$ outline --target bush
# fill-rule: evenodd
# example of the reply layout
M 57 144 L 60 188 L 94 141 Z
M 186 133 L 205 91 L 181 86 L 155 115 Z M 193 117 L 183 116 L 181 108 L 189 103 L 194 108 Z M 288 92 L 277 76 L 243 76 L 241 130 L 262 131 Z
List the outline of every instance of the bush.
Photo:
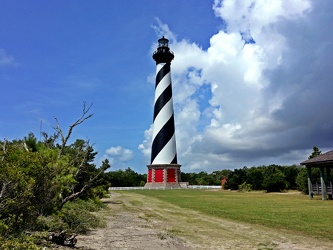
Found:
M 305 194 L 309 193 L 308 192 L 308 176 L 306 168 L 304 168 L 300 170 L 296 178 L 297 189 Z
M 94 200 L 88 199 L 90 200 L 83 200 L 79 199 L 72 202 L 71 201 L 72 206 L 74 206 L 78 208 L 79 209 L 91 212 L 96 212 L 105 207 L 105 205 L 99 200 Z M 68 206 L 69 205 L 65 205 L 64 207 Z
M 37 231 L 44 231 L 55 232 L 59 232 L 63 230 L 68 230 L 69 228 L 68 224 L 63 221 L 59 216 L 52 215 L 50 216 L 42 216 L 38 217 L 35 229 Z
M 109 186 L 107 187 L 99 186 L 91 189 L 91 193 L 93 197 L 102 198 L 106 198 L 108 193 L 108 190 L 107 190 Z
M 0 220 L 0 235 L 6 235 L 9 229 L 9 226 L 4 223 L 4 222 Z
M 61 215 L 60 216 L 65 223 L 67 224 L 70 231 L 77 233 L 88 233 L 89 229 L 94 228 L 101 227 L 105 225 L 103 220 L 90 212 L 98 211 L 102 205 L 94 203 L 90 201 L 86 201 L 78 200 L 79 201 L 69 202 L 65 204 L 61 211 Z
M 244 183 L 238 186 L 238 191 L 242 192 L 243 191 L 252 191 L 252 185 L 245 182 Z
M 34 243 L 30 241 L 26 238 L 20 239 L 8 239 L 1 237 L 0 236 L 1 247 L 0 249 L 20 250 L 37 250 L 39 249 Z

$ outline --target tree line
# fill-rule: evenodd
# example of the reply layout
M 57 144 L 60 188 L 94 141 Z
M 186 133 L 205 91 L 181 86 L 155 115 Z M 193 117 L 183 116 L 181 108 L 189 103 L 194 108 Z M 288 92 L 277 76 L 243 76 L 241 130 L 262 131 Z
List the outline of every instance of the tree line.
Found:
M 241 190 L 265 190 L 268 192 L 278 192 L 286 190 L 298 190 L 306 193 L 308 188 L 307 183 L 307 173 L 306 168 L 298 165 L 286 166 L 282 166 L 272 164 L 274 165 L 246 167 L 232 170 L 227 169 L 215 171 L 208 173 L 204 171 L 188 173 L 181 172 L 181 182 L 187 182 L 191 185 L 221 185 L 221 180 L 225 178 L 227 179 L 224 188 L 226 189 L 243 191 Z M 112 171 L 105 173 L 105 179 L 112 184 L 110 186 L 119 187 L 144 186 L 148 175 L 138 173 L 129 168 L 125 170 Z M 313 169 L 312 178 L 319 180 L 319 172 Z
M 230 170 L 231 169 L 226 169 L 215 171 L 208 173 L 204 171 L 188 173 L 181 172 L 181 182 L 187 182 L 191 185 L 221 185 L 221 180 L 226 178 L 225 189 L 244 191 L 243 190 L 249 191 L 254 190 L 265 190 L 268 192 L 278 192 L 286 190 L 298 190 L 308 194 L 307 171 L 305 167 L 299 165 L 283 166 L 272 164 L 271 165 L 267 165 L 248 167 L 244 166 L 243 168 Z M 147 178 L 147 174 L 140 174 L 134 171 L 130 167 L 125 170 L 118 170 L 105 173 L 105 178 L 113 187 L 118 187 L 144 186 Z M 312 177 L 313 181 L 320 182 L 320 176 L 319 169 L 312 169 Z M 321 154 L 321 152 L 318 147 L 314 146 L 311 154 L 308 159 L 313 158 Z

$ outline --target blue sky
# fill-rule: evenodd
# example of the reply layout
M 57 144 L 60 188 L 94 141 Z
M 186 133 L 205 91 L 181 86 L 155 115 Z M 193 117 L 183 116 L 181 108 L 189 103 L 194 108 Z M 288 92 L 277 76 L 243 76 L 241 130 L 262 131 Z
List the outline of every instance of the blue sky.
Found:
M 155 63 L 151 57 L 159 38 L 164 34 L 170 41 L 170 47 L 176 56 L 171 66 L 174 98 L 178 160 L 185 172 L 210 171 L 268 164 L 297 164 L 307 158 L 315 145 L 324 152 L 333 148 L 333 97 L 332 71 L 333 33 L 328 31 L 333 20 L 333 2 L 328 0 L 317 1 L 303 0 L 286 1 L 280 0 L 210 1 L 206 0 L 190 1 L 181 0 L 161 1 L 10 1 L 5 0 L 0 2 L 0 82 L 2 98 L 0 126 L 0 138 L 14 139 L 24 137 L 31 131 L 39 138 L 41 123 L 43 131 L 52 133 L 56 115 L 64 131 L 80 116 L 83 102 L 93 103 L 92 112 L 94 116 L 76 129 L 71 138 L 89 139 L 98 153 L 96 163 L 106 158 L 110 159 L 113 170 L 130 167 L 138 172 L 144 173 L 150 158 L 151 132 L 153 108 Z

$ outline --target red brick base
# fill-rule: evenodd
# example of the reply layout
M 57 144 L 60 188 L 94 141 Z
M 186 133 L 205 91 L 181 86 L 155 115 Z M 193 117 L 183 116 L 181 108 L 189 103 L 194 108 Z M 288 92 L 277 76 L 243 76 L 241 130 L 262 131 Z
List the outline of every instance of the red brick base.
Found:
M 181 182 L 180 177 L 180 169 L 181 165 L 175 164 L 155 164 L 153 165 L 147 165 L 148 170 L 147 181 L 145 187 L 172 186 L 180 186 L 179 182 Z

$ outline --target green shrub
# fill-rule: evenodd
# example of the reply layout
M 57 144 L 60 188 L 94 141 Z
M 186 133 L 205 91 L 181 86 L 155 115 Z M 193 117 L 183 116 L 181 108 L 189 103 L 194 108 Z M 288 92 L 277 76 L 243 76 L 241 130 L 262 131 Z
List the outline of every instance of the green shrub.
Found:
M 68 224 L 63 221 L 59 216 L 52 215 L 50 216 L 39 216 L 36 223 L 35 230 L 38 231 L 61 232 L 60 231 L 64 230 L 68 230 L 69 228 Z
M 252 185 L 245 182 L 244 183 L 238 186 L 238 191 L 241 191 L 239 192 L 244 191 L 252 191 Z
M 95 200 L 78 200 L 74 202 L 82 209 L 85 210 L 92 212 L 96 212 L 100 210 L 105 207 L 104 203 L 101 200 L 97 199 Z
M 91 189 L 91 193 L 93 197 L 104 198 L 106 198 L 108 193 L 107 188 L 106 188 L 103 186 L 99 186 Z
M 297 189 L 305 194 L 309 193 L 308 192 L 308 178 L 307 169 L 305 168 L 302 169 L 301 168 L 296 178 Z
M 59 232 L 63 230 L 79 233 L 83 233 L 87 232 L 91 228 L 95 228 L 103 225 L 103 221 L 92 213 L 97 211 L 104 207 L 104 204 L 100 201 L 96 201 L 88 200 L 90 201 L 79 200 L 74 201 L 66 203 L 61 210 L 55 214 L 48 216 L 39 216 L 33 228 L 34 231 L 40 231 Z
M 8 231 L 9 227 L 7 224 L 2 221 L 0 221 L 0 235 L 5 235 Z
M 0 243 L 1 241 L 0 249 L 17 250 L 38 250 L 39 248 L 31 241 L 26 238 L 20 239 L 8 239 L 1 237 L 0 238 Z
M 79 201 L 69 202 L 65 204 L 61 211 L 61 217 L 64 222 L 69 226 L 70 231 L 78 233 L 85 233 L 89 231 L 89 229 L 104 226 L 103 220 L 92 213 L 93 212 L 98 211 L 102 206 L 94 203 L 90 201 L 86 201 L 78 200 Z

